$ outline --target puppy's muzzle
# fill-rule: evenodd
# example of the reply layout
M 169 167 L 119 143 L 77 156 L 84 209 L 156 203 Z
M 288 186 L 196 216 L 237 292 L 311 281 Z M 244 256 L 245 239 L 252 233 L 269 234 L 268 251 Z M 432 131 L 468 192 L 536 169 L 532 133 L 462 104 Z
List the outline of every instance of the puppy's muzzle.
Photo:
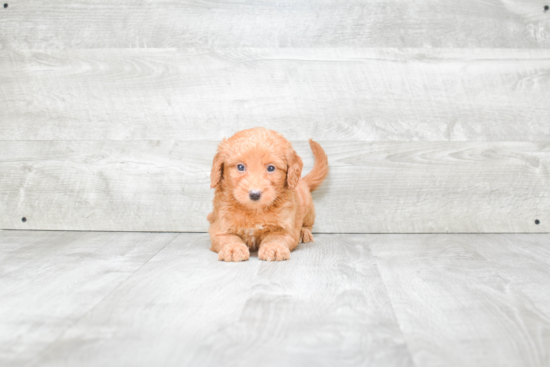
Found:
M 252 190 L 250 191 L 249 192 L 249 196 L 251 200 L 256 201 L 260 199 L 261 195 L 261 191 L 256 190 Z

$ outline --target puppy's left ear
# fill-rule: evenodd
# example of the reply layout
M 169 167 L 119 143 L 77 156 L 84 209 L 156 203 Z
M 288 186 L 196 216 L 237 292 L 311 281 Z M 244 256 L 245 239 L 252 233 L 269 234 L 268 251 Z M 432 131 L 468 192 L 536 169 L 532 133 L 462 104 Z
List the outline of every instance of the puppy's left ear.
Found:
M 290 148 L 290 152 L 287 156 L 287 162 L 288 166 L 287 173 L 287 184 L 288 188 L 293 189 L 296 187 L 301 177 L 302 167 L 303 169 L 303 164 L 302 160 L 292 148 Z
M 213 160 L 213 161 L 210 178 L 211 178 L 211 188 L 213 188 L 217 187 L 220 183 L 222 179 L 223 175 L 223 160 L 222 156 L 220 152 L 217 152 Z

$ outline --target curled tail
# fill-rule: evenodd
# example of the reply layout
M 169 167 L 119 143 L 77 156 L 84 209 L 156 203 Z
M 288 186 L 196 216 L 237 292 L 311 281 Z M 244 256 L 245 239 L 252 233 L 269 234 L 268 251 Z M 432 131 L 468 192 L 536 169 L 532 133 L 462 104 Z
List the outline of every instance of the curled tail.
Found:
M 321 184 L 327 175 L 329 170 L 328 159 L 324 151 L 320 145 L 316 142 L 311 139 L 310 138 L 309 143 L 312 151 L 315 158 L 313 169 L 305 176 L 302 178 L 306 183 L 312 192 L 318 188 Z

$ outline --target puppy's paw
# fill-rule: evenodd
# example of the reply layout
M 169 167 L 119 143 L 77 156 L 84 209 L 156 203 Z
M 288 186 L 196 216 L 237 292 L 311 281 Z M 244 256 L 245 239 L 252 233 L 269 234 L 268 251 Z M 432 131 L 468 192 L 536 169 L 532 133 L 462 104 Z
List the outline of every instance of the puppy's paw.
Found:
M 234 243 L 232 244 L 227 244 L 219 251 L 218 256 L 218 260 L 222 261 L 231 262 L 231 261 L 236 262 L 245 261 L 249 259 L 250 252 L 247 246 L 243 244 L 239 243 Z
M 258 259 L 266 261 L 275 261 L 290 260 L 290 252 L 287 246 L 274 242 L 270 243 L 262 244 L 258 252 Z
M 304 226 L 301 230 L 301 242 L 306 243 L 310 242 L 314 242 L 314 239 L 310 228 L 306 228 Z

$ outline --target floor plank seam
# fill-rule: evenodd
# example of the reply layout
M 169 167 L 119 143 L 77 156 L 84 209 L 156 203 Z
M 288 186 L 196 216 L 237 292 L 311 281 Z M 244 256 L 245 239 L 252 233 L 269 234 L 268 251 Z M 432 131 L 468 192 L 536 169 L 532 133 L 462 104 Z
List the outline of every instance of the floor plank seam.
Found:
M 399 320 L 393 304 L 393 301 L 387 289 L 386 282 L 379 267 L 378 260 L 378 256 L 373 255 L 374 259 L 375 259 L 376 269 L 381 280 L 382 280 L 382 284 L 384 288 L 385 293 L 388 298 L 395 321 L 398 326 L 401 333 L 411 360 L 413 366 L 417 367 L 415 360 L 414 360 L 412 352 L 409 346 L 408 340 L 404 332 L 401 324 Z M 372 248 L 369 244 L 369 248 L 372 255 Z
M 107 294 L 103 297 L 97 303 L 68 326 L 65 329 L 60 335 L 45 348 L 38 353 L 35 360 L 40 360 L 40 357 L 45 353 L 52 347 L 57 344 L 64 335 L 69 330 L 95 309 L 118 289 L 137 273 L 163 250 L 170 244 L 179 237 L 180 237 L 181 233 L 178 233 L 153 255 L 146 261 L 137 269 L 130 274 L 123 280 L 113 289 Z M 34 365 L 31 361 L 30 365 Z
M 239 313 L 239 316 L 237 320 L 242 320 L 243 316 L 245 316 L 244 312 L 247 305 L 250 300 L 254 297 L 254 293 L 252 293 L 244 302 L 242 306 L 242 308 Z M 253 278 L 252 280 L 255 282 L 251 283 L 254 285 L 258 279 L 259 272 L 266 263 L 263 261 L 261 261 L 257 268 Z
M 508 284 L 513 284 L 514 280 L 508 276 L 502 273 L 502 270 L 499 270 L 498 263 L 488 257 L 483 255 L 475 246 L 469 245 L 470 249 L 481 258 L 485 260 L 487 264 L 490 264 L 493 268 L 494 274 L 498 276 L 502 281 Z M 538 314 L 543 318 L 543 312 L 540 312 L 539 308 L 534 304 L 532 298 L 520 288 L 514 286 L 514 292 L 521 294 L 524 298 L 526 300 L 531 304 L 530 307 L 539 311 Z M 546 322 L 550 323 L 550 318 L 546 318 Z

